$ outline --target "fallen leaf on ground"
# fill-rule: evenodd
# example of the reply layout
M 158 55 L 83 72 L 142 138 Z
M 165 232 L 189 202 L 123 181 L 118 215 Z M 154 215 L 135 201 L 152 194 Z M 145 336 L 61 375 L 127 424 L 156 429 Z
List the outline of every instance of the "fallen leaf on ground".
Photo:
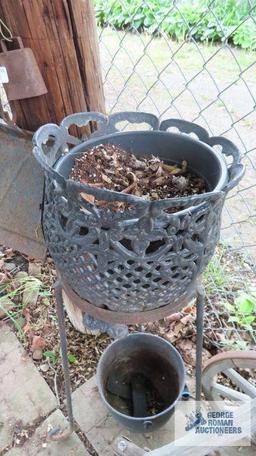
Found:
M 183 326 L 180 322 L 176 324 L 175 325 L 173 330 L 174 334 L 179 335 L 180 333 L 183 329 Z
M 83 199 L 92 204 L 95 202 L 95 197 L 92 195 L 85 193 L 82 192 L 81 195 Z
M 29 262 L 28 269 L 28 271 L 29 275 L 33 276 L 40 275 L 41 273 L 41 263 L 33 262 Z
M 4 250 L 4 254 L 6 258 L 11 258 L 16 255 L 14 254 L 16 253 L 14 253 L 12 248 L 7 248 Z
M 196 349 L 191 340 L 185 339 L 181 339 L 181 340 L 177 342 L 176 346 L 180 353 L 184 361 L 190 365 L 190 366 L 195 367 L 196 361 Z
M 176 344 L 176 348 L 179 350 L 184 361 L 188 364 L 193 367 L 195 367 L 196 363 L 196 344 L 191 341 L 193 340 L 187 339 L 180 339 Z M 203 361 L 203 365 L 211 356 L 210 352 L 207 349 L 203 348 L 202 357 Z
M 5 273 L 0 273 L 0 284 L 2 284 L 6 282 L 8 282 L 9 278 L 7 272 L 3 272 Z
M 180 339 L 177 343 L 178 347 L 179 345 L 180 350 L 185 351 L 190 351 L 193 347 L 193 342 L 189 339 Z
M 37 361 L 42 359 L 43 355 L 42 350 L 40 349 L 36 349 L 33 353 L 32 357 L 33 357 L 34 360 L 38 360 Z
M 184 308 L 183 311 L 183 312 L 187 314 L 189 313 L 193 313 L 195 311 L 195 307 L 193 306 L 188 306 Z
M 24 308 L 25 307 L 29 305 L 34 306 L 35 306 L 38 298 L 40 288 L 42 284 L 43 283 L 39 280 L 35 278 L 33 278 L 33 282 L 28 281 L 25 285 L 25 290 L 24 288 L 22 303 Z
M 164 335 L 170 343 L 177 341 L 179 338 L 181 334 L 183 326 L 180 322 L 178 323 L 177 324 L 175 321 L 171 322 L 171 325 L 167 333 L 165 328 Z M 161 335 L 161 332 L 160 333 Z
M 19 288 L 23 284 L 26 277 L 28 277 L 28 276 L 27 272 L 23 271 L 18 271 L 14 276 L 14 280 L 12 282 L 13 288 L 15 289 Z
M 29 309 L 25 308 L 23 311 L 23 315 L 25 318 L 26 323 L 24 327 L 23 328 L 24 333 L 30 335 L 31 338 L 32 336 L 31 329 L 31 325 L 30 323 L 31 319 L 31 315 Z
M 187 315 L 182 318 L 181 318 L 180 322 L 184 325 L 186 325 L 190 322 L 194 322 L 194 318 L 193 315 L 189 315 L 191 314 Z
M 25 334 L 29 334 L 31 331 L 31 327 L 30 323 L 26 323 L 24 327 L 23 326 L 23 331 Z
M 15 303 L 10 299 L 8 297 L 4 297 L 0 299 L 0 319 L 5 317 L 8 313 L 10 311 L 15 307 Z
M 31 315 L 29 309 L 25 308 L 23 311 L 23 314 L 25 318 L 27 323 L 31 321 Z
M 177 336 L 172 332 L 168 332 L 170 333 L 165 334 L 165 338 L 171 343 L 173 343 L 177 340 Z
M 41 336 L 35 335 L 33 338 L 31 347 L 31 351 L 34 352 L 35 350 L 39 350 L 39 349 L 43 350 L 45 348 L 46 344 L 46 343 L 45 339 Z
M 165 318 L 165 321 L 170 322 L 177 321 L 181 320 L 182 316 L 183 315 L 179 312 L 177 313 L 175 313 Z

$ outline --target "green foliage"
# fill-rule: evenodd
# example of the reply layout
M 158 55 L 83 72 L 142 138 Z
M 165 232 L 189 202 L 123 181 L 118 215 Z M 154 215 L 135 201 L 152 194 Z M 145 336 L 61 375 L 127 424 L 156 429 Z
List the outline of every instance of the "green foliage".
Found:
M 220 346 L 221 346 L 228 349 L 229 350 L 235 350 L 240 351 L 247 350 L 248 348 L 248 344 L 247 342 L 243 340 L 227 339 L 220 342 Z
M 225 275 L 224 267 L 219 256 L 215 255 L 211 260 L 207 266 L 207 267 L 204 273 L 204 277 L 206 281 L 208 281 L 212 280 L 216 288 L 222 287 L 225 284 L 227 279 L 227 275 Z
M 43 354 L 44 358 L 46 358 L 46 360 L 49 360 L 51 364 L 55 365 L 57 362 L 58 355 L 55 352 L 51 351 L 45 351 Z M 77 360 L 76 356 L 72 354 L 68 354 L 68 360 L 70 364 L 73 364 L 77 362 Z
M 241 328 L 249 331 L 253 331 L 253 325 L 256 321 L 256 298 L 253 294 L 249 294 L 244 292 L 240 292 L 234 300 L 234 304 L 226 303 L 224 304 L 230 315 L 229 320 L 230 322 L 234 323 Z
M 76 356 L 72 354 L 68 354 L 68 360 L 70 364 L 73 364 L 77 362 L 77 360 Z
M 47 359 L 54 365 L 55 365 L 57 361 L 57 357 L 55 353 L 51 351 L 45 351 L 43 354 L 43 356 Z
M 217 0 L 213 2 L 210 0 L 188 0 L 172 2 L 165 0 L 94 0 L 98 25 L 114 27 L 118 29 L 125 29 L 153 34 L 165 33 L 172 38 L 177 40 L 192 39 L 203 42 L 217 42 L 221 41 L 230 43 L 245 49 L 256 50 L 256 1 L 240 0 Z
M 233 304 L 227 303 L 224 304 L 230 315 L 229 320 L 230 322 L 234 323 L 241 328 L 246 330 L 253 331 L 253 326 L 256 321 L 256 296 L 253 292 L 250 294 L 241 291 L 237 295 L 235 299 Z
M 237 328 L 248 333 L 254 338 L 254 334 L 256 322 L 256 294 L 255 285 L 251 284 L 250 276 L 243 275 L 239 270 L 243 267 L 244 261 L 243 257 L 236 256 L 234 264 L 234 257 L 231 261 L 227 251 L 223 245 L 219 245 L 214 257 L 212 258 L 203 274 L 203 283 L 205 287 L 206 293 L 209 300 L 215 302 L 215 308 L 219 310 L 219 318 L 230 323 L 229 327 Z M 222 341 L 218 343 L 227 349 L 244 350 L 248 347 L 248 341 L 240 340 L 230 338 Z
M 221 293 L 225 293 L 228 289 L 232 287 L 232 288 L 236 286 L 236 280 L 233 274 L 226 271 L 225 264 L 222 257 L 225 251 L 223 251 L 220 249 L 211 260 L 207 266 L 203 274 L 203 280 L 206 290 L 209 295 L 216 295 L 216 292 Z

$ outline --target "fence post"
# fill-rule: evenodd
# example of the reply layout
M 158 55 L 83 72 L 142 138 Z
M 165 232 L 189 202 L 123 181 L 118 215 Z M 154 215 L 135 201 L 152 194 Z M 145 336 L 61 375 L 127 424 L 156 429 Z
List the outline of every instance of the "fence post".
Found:
M 93 110 L 103 112 L 105 109 L 99 57 L 99 51 L 94 12 L 92 0 L 44 0 L 19 0 L 1 0 L 0 9 L 0 16 L 15 36 L 21 36 L 25 47 L 32 48 L 48 90 L 48 94 L 37 97 L 14 101 L 12 106 L 16 113 L 16 122 L 19 127 L 33 131 L 43 124 L 49 122 L 59 123 L 66 115 L 76 112 Z

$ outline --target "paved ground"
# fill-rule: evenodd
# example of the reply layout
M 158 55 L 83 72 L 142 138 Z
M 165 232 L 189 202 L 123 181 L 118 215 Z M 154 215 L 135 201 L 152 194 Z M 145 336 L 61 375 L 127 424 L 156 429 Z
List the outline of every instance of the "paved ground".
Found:
M 172 416 L 168 422 L 160 429 L 154 433 L 142 434 L 132 433 L 118 424 L 107 412 L 100 398 L 97 390 L 95 377 L 94 377 L 78 388 L 73 394 L 74 416 L 81 429 L 85 434 L 90 443 L 96 450 L 99 456 L 113 456 L 113 444 L 118 436 L 124 436 L 141 448 L 153 450 L 168 444 L 174 440 L 174 417 Z M 256 451 L 249 447 L 227 447 L 219 450 L 219 456 L 254 456 Z M 194 381 L 188 379 L 188 385 L 193 396 Z M 196 451 L 192 446 L 191 448 L 191 455 Z
M 71 438 L 64 443 L 54 442 L 48 443 L 46 440 L 47 431 L 52 427 L 61 426 L 66 429 L 67 422 L 60 410 L 55 410 L 57 406 L 55 397 L 35 366 L 32 361 L 26 354 L 18 340 L 12 331 L 5 324 L 0 326 L 0 444 L 0 455 L 5 454 L 8 456 L 33 456 L 37 455 L 58 456 L 89 456 L 83 444 L 76 434 L 73 434 Z M 27 432 L 32 436 L 24 445 L 20 446 Z M 13 445 L 17 445 L 16 447 L 9 450 Z
M 60 410 L 56 410 L 46 419 L 42 422 L 33 435 L 23 446 L 14 448 L 7 452 L 6 456 L 77 456 L 89 456 L 89 454 L 86 450 L 83 444 L 77 435 L 73 433 L 73 436 L 62 442 L 47 442 L 45 437 L 48 431 L 53 427 L 58 426 L 64 429 L 67 425 L 67 422 Z
M 205 45 L 186 42 L 179 43 L 160 37 L 153 38 L 145 34 L 126 33 L 105 28 L 101 34 L 100 43 L 101 59 L 107 110 L 112 111 L 138 110 L 150 112 L 165 117 L 181 118 L 199 123 L 215 136 L 223 133 L 236 144 L 244 155 L 244 162 L 247 168 L 245 176 L 239 187 L 239 194 L 235 189 L 233 198 L 227 202 L 223 215 L 223 239 L 237 247 L 243 246 L 247 254 L 256 256 L 256 183 L 256 138 L 255 134 L 256 110 L 256 53 L 217 45 Z

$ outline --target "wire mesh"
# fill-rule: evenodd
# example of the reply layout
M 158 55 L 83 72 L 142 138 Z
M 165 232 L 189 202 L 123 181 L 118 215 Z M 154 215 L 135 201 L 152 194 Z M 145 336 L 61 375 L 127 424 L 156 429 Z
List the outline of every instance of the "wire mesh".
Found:
M 256 26 L 256 2 L 248 0 L 247 5 L 248 14 L 235 26 L 224 28 L 216 12 L 216 4 L 214 0 L 204 2 L 207 6 L 196 23 L 191 28 L 182 12 L 182 1 L 170 1 L 164 16 L 159 17 L 153 9 L 157 33 L 150 34 L 136 28 L 136 18 L 142 7 L 150 10 L 152 3 L 145 0 L 135 3 L 131 15 L 128 1 L 105 0 L 104 6 L 109 12 L 109 18 L 117 3 L 121 8 L 129 27 L 117 28 L 116 22 L 109 20 L 107 26 L 99 29 L 101 60 L 107 112 L 130 110 L 151 112 L 163 119 L 171 117 L 180 118 L 198 123 L 207 129 L 211 135 L 223 135 L 231 140 L 239 147 L 246 165 L 246 173 L 240 184 L 228 197 L 224 208 L 221 234 L 223 242 L 228 246 L 228 252 L 234 251 L 235 259 L 232 263 L 240 263 L 234 275 L 239 278 L 241 287 L 256 288 L 254 279 L 256 252 L 256 136 L 254 131 L 256 118 L 256 52 L 240 49 L 231 44 L 233 35 L 246 27 Z M 232 338 L 235 334 L 237 339 L 244 339 L 246 332 L 231 322 L 223 324 L 222 312 L 226 312 L 216 303 L 225 299 L 225 295 L 236 294 L 237 288 L 230 284 L 221 292 L 216 291 L 216 299 L 209 299 L 205 323 L 209 334 L 220 330 L 224 338 Z M 223 36 L 222 41 L 216 44 L 198 42 L 195 38 L 195 29 L 204 22 L 206 15 Z M 172 18 L 173 14 L 186 31 L 183 41 L 174 41 L 163 30 L 161 26 L 164 20 Z M 256 332 L 250 330 L 250 334 L 255 342 Z M 242 250 L 243 258 L 238 252 Z M 245 256 L 250 258 L 246 263 Z M 214 323 L 212 317 L 215 313 Z

